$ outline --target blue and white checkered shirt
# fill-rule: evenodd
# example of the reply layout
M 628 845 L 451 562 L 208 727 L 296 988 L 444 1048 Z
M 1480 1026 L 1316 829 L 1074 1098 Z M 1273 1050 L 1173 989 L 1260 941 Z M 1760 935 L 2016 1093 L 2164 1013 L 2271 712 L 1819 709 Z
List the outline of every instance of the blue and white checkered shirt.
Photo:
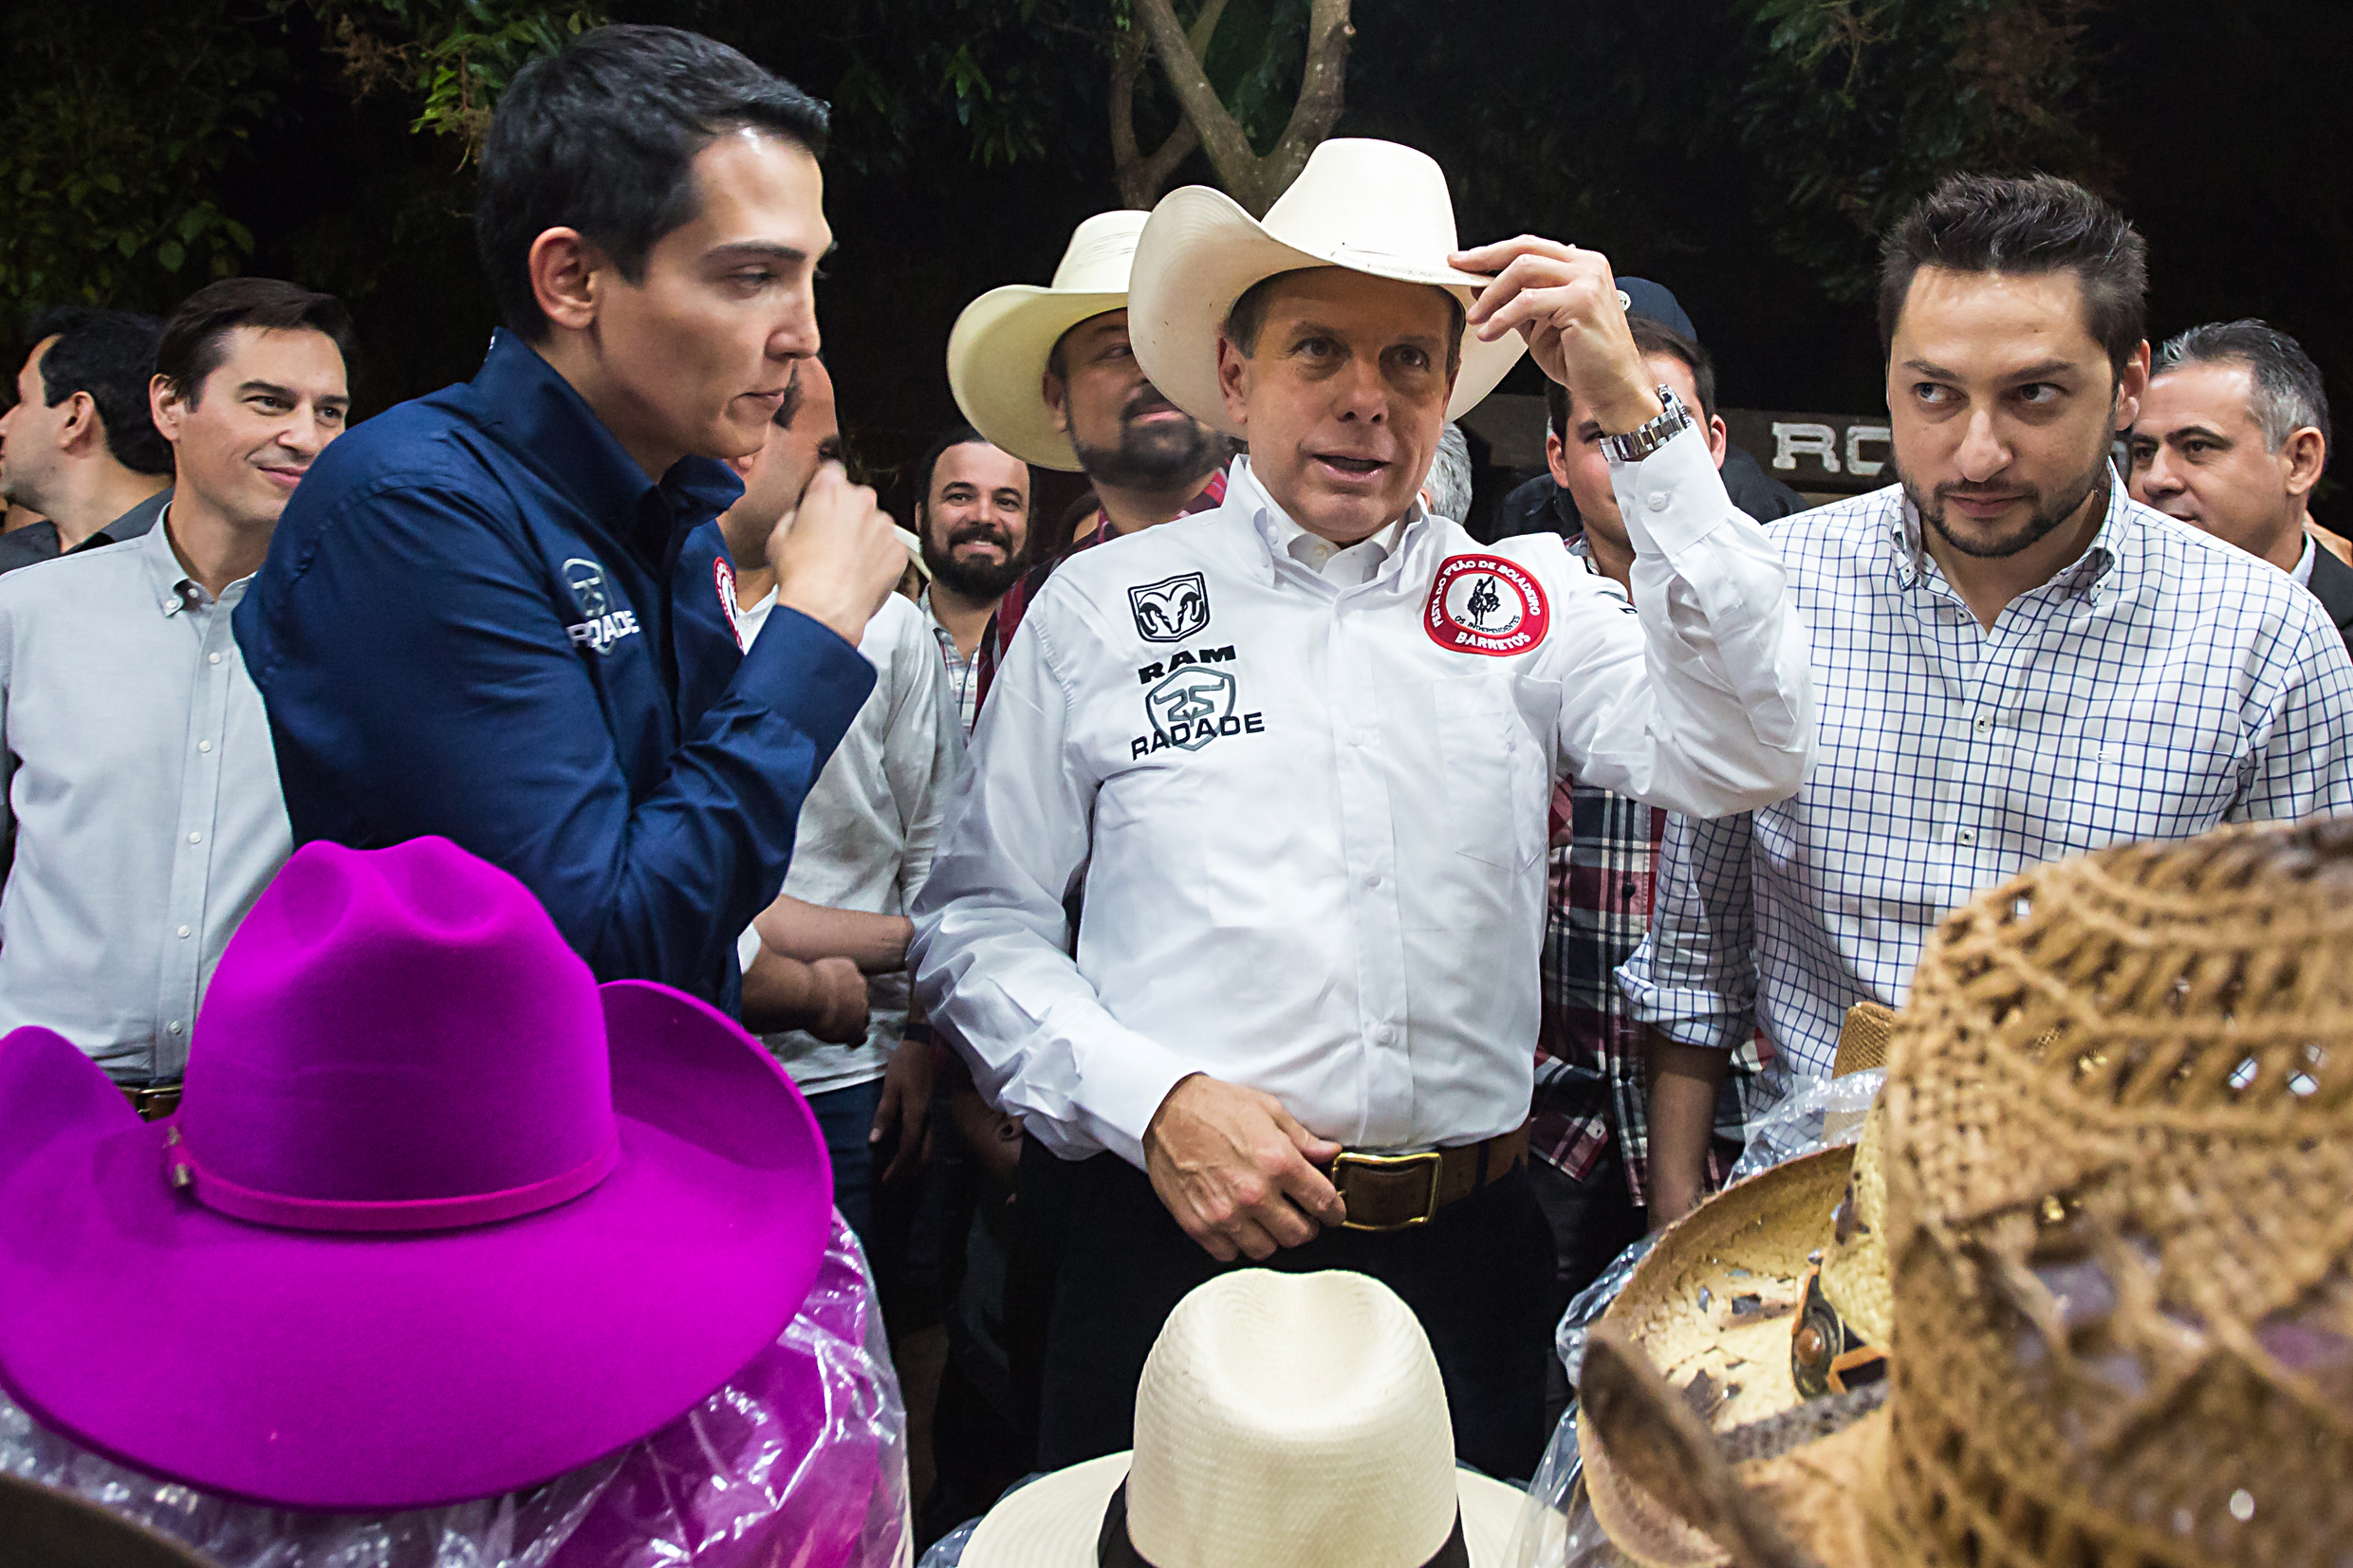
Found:
M 2353 659 L 2316 600 L 2269 563 L 2132 501 L 2113 483 L 2105 520 L 2085 555 L 2008 606 L 1986 631 L 1921 545 L 1918 517 L 1898 486 L 1770 524 L 1809 632 L 1818 705 L 1818 758 L 1798 794 L 1768 809 L 1714 821 L 1672 820 L 1662 849 L 1649 938 L 1617 974 L 1637 1017 L 1680 1042 L 1732 1049 L 1761 1025 L 1781 1075 L 1827 1075 L 1844 1011 L 1860 1000 L 1901 1005 L 1923 941 L 1942 913 L 2032 864 L 2125 840 L 2184 839 L 2217 825 L 2353 809 Z

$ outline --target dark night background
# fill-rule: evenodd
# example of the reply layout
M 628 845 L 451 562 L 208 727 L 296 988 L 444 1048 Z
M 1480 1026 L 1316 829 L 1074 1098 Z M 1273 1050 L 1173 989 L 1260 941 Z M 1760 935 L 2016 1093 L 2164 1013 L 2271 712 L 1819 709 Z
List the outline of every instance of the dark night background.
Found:
M 2325 370 L 2341 417 L 2353 407 L 2353 99 L 2336 81 L 2353 47 L 2353 7 L 2329 0 L 2116 0 L 2104 5 L 1953 0 L 1944 18 L 1923 0 L 1746 0 L 1746 4 L 1609 6 L 1576 0 L 1358 0 L 1341 134 L 1386 136 L 1429 150 L 1448 170 L 1467 242 L 1532 230 L 1606 251 L 1618 267 L 1675 288 L 1719 360 L 1726 406 L 1865 413 L 1881 407 L 1880 354 L 1866 296 L 1867 225 L 1825 208 L 1812 182 L 1833 175 L 1894 200 L 1947 165 L 2046 166 L 2087 180 L 2119 200 L 2151 242 L 2153 340 L 2200 320 L 2260 315 L 2299 337 Z M 1065 20 L 1089 9 L 1037 0 L 803 4 L 798 0 L 626 0 L 605 15 L 695 27 L 726 40 L 839 106 L 826 204 L 839 243 L 818 299 L 844 428 L 903 517 L 891 479 L 954 415 L 941 358 L 954 313 L 987 286 L 1047 280 L 1076 220 L 1119 203 L 1105 128 L 1106 57 Z M 412 129 L 419 100 L 393 84 L 358 96 L 331 30 L 338 17 L 406 16 L 429 4 L 206 0 L 168 9 L 171 28 L 198 10 L 260 52 L 244 136 L 213 176 L 220 211 L 251 231 L 241 270 L 290 277 L 342 293 L 355 308 L 362 347 L 356 388 L 362 415 L 472 373 L 492 322 L 464 214 L 472 192 L 460 139 Z M 1863 26 L 1874 52 L 1762 69 L 1774 15 L 1802 9 Z M 1284 0 L 1238 0 L 1208 62 L 1213 77 L 1248 70 L 1237 50 L 1298 59 Z M 1984 92 L 1988 70 L 2010 72 L 2014 134 L 1947 150 L 1950 96 Z M 2009 64 L 1935 59 L 1946 19 L 2008 15 Z M 157 0 L 101 0 L 50 32 L 103 25 L 117 41 L 167 26 Z M 201 278 L 152 272 L 107 288 L 108 302 L 164 308 Z M 41 110 L 22 90 L 49 65 L 28 46 L 21 15 L 7 73 L 19 126 Z M 940 56 L 948 31 L 990 80 L 987 95 L 952 93 Z M 0 148 L 0 195 L 57 175 L 21 148 Z M 1811 115 L 1843 92 L 1860 106 L 1816 131 Z M 2333 474 L 2319 511 L 2343 528 L 2343 485 Z M 994 114 L 1015 157 L 976 146 Z M 1160 88 L 1144 117 L 1165 129 L 1171 102 Z M 1212 178 L 1197 152 L 1172 184 Z M 1526 364 L 1505 390 L 1537 390 Z

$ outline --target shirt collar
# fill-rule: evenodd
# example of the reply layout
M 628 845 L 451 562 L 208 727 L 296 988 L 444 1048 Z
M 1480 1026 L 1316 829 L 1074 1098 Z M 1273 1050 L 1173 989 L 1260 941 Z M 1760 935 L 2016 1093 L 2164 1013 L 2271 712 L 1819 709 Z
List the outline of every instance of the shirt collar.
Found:
M 1276 555 L 1285 556 L 1319 577 L 1321 568 L 1292 548 L 1302 539 L 1313 537 L 1276 503 L 1251 472 L 1248 456 L 1236 456 L 1227 474 L 1226 504 L 1241 508 L 1263 546 L 1265 570 L 1271 580 Z M 1402 516 L 1359 544 L 1374 544 L 1380 553 L 1380 567 L 1384 568 L 1399 556 L 1410 538 L 1424 523 L 1427 515 L 1417 497 Z
M 2297 564 L 2289 573 L 2299 585 L 2308 589 L 2315 563 L 2316 542 L 2308 532 L 2303 535 L 2303 544 Z
M 169 511 L 168 505 L 154 526 L 140 538 L 139 546 L 160 610 L 167 618 L 195 604 L 205 603 L 209 597 L 183 566 L 171 542 L 167 523 Z
M 2137 545 L 2138 521 L 2128 515 L 2134 506 L 2111 465 L 2109 491 L 2102 523 L 2088 547 L 2075 561 L 2061 568 L 2049 581 L 2069 591 L 2088 594 L 2119 565 L 2129 566 Z M 1890 525 L 1889 541 L 1899 583 L 1908 589 L 1926 581 L 1933 570 L 1941 579 L 1925 548 L 1923 525 L 1907 490 L 1898 487 L 1899 506 Z
M 649 480 L 577 391 L 519 336 L 502 328 L 494 333 L 482 367 L 471 384 L 484 413 L 484 424 L 503 445 L 575 500 L 582 509 L 640 550 L 649 543 L 638 534 L 647 496 L 658 493 L 675 532 L 718 514 L 742 495 L 742 483 L 725 464 L 699 455 L 681 458 L 657 482 Z

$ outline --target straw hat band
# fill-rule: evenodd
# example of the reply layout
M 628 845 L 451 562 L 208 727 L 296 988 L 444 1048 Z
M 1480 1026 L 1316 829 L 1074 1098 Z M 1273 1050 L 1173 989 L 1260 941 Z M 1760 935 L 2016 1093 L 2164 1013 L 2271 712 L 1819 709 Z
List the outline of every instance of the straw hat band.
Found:
M 1123 1481 L 1113 1494 L 1105 1510 L 1097 1546 L 1097 1559 L 1100 1568 L 1161 1568 L 1137 1551 L 1128 1528 L 1126 1485 Z M 1458 1507 L 1454 1527 L 1437 1552 L 1422 1561 L 1417 1568 L 1471 1568 L 1471 1558 Z M 1367 1564 L 1365 1568 L 1378 1568 L 1378 1564 Z

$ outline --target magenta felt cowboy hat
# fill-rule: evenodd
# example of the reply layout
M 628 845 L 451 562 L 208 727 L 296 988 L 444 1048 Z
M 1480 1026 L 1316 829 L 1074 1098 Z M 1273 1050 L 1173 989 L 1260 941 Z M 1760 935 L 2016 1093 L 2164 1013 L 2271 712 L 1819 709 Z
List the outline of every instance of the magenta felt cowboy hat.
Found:
M 813 1116 L 773 1059 L 719 1012 L 665 987 L 630 981 L 599 986 L 521 883 L 439 839 L 369 853 L 313 842 L 293 856 L 223 954 L 192 1039 L 181 1111 L 168 1123 L 143 1124 L 99 1069 L 58 1034 L 24 1027 L 0 1040 L 0 1381 L 38 1419 L 125 1463 L 204 1488 L 288 1506 L 376 1512 L 483 1497 L 533 1485 L 654 1431 L 711 1393 L 776 1337 L 809 1290 L 830 1219 L 831 1177 Z

